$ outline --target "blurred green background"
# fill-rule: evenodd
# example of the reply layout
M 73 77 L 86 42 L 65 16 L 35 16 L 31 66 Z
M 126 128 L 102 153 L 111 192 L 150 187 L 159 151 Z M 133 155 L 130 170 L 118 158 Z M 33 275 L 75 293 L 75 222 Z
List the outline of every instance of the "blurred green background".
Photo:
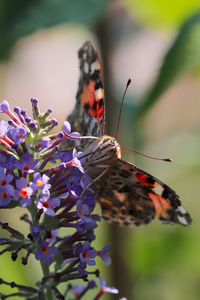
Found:
M 193 218 L 193 224 L 187 228 L 176 225 L 163 225 L 157 220 L 151 224 L 137 228 L 121 228 L 103 223 L 99 226 L 97 234 L 97 249 L 101 248 L 107 242 L 113 242 L 112 253 L 113 265 L 105 268 L 101 262 L 98 266 L 102 277 L 107 279 L 109 285 L 120 289 L 120 295 L 105 295 L 103 299 L 118 299 L 123 296 L 131 300 L 200 300 L 200 241 L 199 236 L 200 216 L 199 190 L 200 184 L 200 142 L 199 138 L 200 126 L 200 0 L 178 0 L 174 1 L 144 0 L 127 0 L 123 1 L 93 0 L 37 0 L 33 1 L 19 0 L 12 1 L 0 0 L 0 97 L 9 101 L 12 107 L 16 105 L 31 111 L 29 98 L 36 97 L 40 100 L 41 111 L 52 106 L 60 127 L 74 106 L 79 74 L 77 51 L 85 40 L 91 40 L 100 55 L 104 71 L 106 99 L 107 134 L 115 134 L 120 102 L 128 77 L 132 76 L 133 82 L 127 94 L 120 125 L 119 141 L 121 145 L 155 156 L 174 158 L 174 163 L 170 164 L 146 159 L 123 151 L 123 157 L 135 163 L 171 186 L 180 196 L 185 206 Z M 0 276 L 6 280 L 29 284 L 38 280 L 40 271 L 33 259 L 28 266 L 23 266 L 19 262 L 10 262 L 10 256 L 5 254 L 0 257 Z M 0 214 L 0 219 L 24 231 L 24 225 L 17 219 L 21 212 L 11 212 L 3 210 Z M 0 291 L 5 290 L 0 285 Z

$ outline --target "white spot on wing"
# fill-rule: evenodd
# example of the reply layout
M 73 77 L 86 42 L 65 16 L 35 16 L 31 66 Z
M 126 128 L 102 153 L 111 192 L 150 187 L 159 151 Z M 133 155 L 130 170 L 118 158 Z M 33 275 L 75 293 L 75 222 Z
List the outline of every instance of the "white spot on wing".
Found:
M 87 75 L 89 71 L 89 66 L 87 62 L 85 62 L 84 65 L 84 71 Z
M 83 60 L 87 61 L 86 60 L 87 58 L 87 54 L 85 53 L 83 53 Z
M 180 216 L 178 216 L 178 219 L 181 224 L 186 225 L 188 224 L 185 218 Z
M 98 90 L 95 90 L 95 96 L 98 100 L 99 99 L 103 98 L 103 89 L 99 88 Z
M 160 184 L 156 184 L 154 188 L 153 187 L 153 191 L 157 194 L 161 196 L 164 189 Z
M 179 206 L 177 210 L 182 214 L 186 214 L 187 213 L 183 206 L 180 206 L 180 208 Z
M 91 69 L 91 73 L 94 73 L 97 69 L 98 71 L 97 63 L 95 62 L 93 62 L 90 67 Z

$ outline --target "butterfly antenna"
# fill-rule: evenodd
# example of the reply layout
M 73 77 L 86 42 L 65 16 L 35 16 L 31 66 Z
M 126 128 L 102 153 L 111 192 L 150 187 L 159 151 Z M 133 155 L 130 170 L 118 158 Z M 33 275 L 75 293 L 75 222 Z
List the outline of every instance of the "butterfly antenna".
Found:
M 162 158 L 152 157 L 141 153 L 131 149 L 121 146 L 119 147 L 122 148 L 126 150 L 130 151 L 143 156 L 148 158 L 156 160 L 160 160 L 168 162 L 173 162 L 173 159 L 169 158 Z
M 116 132 L 115 139 L 117 139 L 119 129 L 119 125 L 122 112 L 123 105 L 125 97 L 128 87 L 130 84 L 132 80 L 132 78 L 130 77 L 127 82 L 126 87 L 124 91 L 124 92 L 121 103 L 119 115 L 118 119 Z

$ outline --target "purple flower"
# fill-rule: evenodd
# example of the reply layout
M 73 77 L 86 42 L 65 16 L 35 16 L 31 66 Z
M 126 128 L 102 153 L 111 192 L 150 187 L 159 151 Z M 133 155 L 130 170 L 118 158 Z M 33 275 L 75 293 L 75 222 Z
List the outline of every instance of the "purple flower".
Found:
M 90 208 L 92 211 L 95 207 L 95 194 L 90 194 L 86 195 L 83 195 L 82 198 L 84 201 Z
M 32 188 L 27 185 L 27 182 L 25 178 L 23 177 L 17 180 L 16 181 L 16 186 L 18 190 L 18 196 L 20 199 L 20 203 L 22 207 L 26 207 L 30 205 L 31 205 L 31 196 L 33 192 Z
M 82 189 L 79 188 L 81 187 L 75 184 L 74 184 L 72 188 L 72 186 L 68 181 L 66 184 L 67 190 L 69 194 L 69 196 L 70 196 L 74 199 L 78 199 L 80 194 L 81 194 Z
M 82 177 L 80 182 L 83 189 L 87 187 L 92 181 L 92 179 L 86 174 L 85 173 Z
M 80 252 L 81 253 L 83 246 L 80 242 L 76 244 L 75 244 L 73 248 L 73 254 L 77 256 L 79 256 Z
M 33 162 L 32 163 L 33 156 L 28 152 L 26 152 L 26 153 L 22 155 L 22 161 L 16 160 L 16 168 L 23 171 L 27 173 L 33 173 L 40 163 L 40 160 L 36 160 Z
M 74 141 L 75 139 L 76 141 L 76 137 L 80 137 L 80 134 L 77 132 L 71 132 L 71 126 L 69 122 L 68 121 L 64 121 L 63 131 L 67 134 L 69 134 L 72 138 L 69 139 L 73 140 L 73 137 L 75 137 Z
M 11 198 L 14 194 L 14 188 L 13 186 L 9 184 L 13 179 L 13 175 L 9 174 L 6 174 L 6 169 L 0 167 L 0 206 L 6 206 L 10 203 L 11 199 Z
M 16 117 L 11 111 L 9 105 L 7 101 L 2 101 L 4 102 L 0 103 L 0 113 L 6 113 L 16 124 L 21 125 L 20 121 L 16 118 Z
M 86 270 L 87 264 L 85 262 L 81 262 L 78 266 L 77 269 L 78 271 L 81 275 L 86 276 L 88 275 L 88 272 Z
M 10 109 L 9 104 L 5 99 L 1 104 L 0 102 L 0 113 L 5 113 Z
M 16 144 L 19 144 L 23 142 L 27 134 L 27 130 L 22 126 L 18 126 L 16 127 L 9 127 L 8 133 L 8 137 L 13 140 Z
M 13 177 L 14 176 L 10 174 L 6 174 L 6 169 L 0 167 L 0 187 L 4 186 L 8 184 L 12 181 Z
M 80 218 L 85 221 L 92 221 L 92 219 L 87 216 L 90 214 L 90 209 L 87 204 L 85 204 L 82 200 L 78 200 L 77 203 L 77 213 Z
M 61 162 L 64 162 L 66 167 L 74 167 L 78 168 L 81 172 L 82 173 L 84 173 L 84 170 L 79 159 L 79 158 L 82 154 L 82 152 L 76 152 L 78 151 L 74 148 L 70 153 L 66 152 L 58 153 L 59 154 L 54 156 L 60 158 Z
M 97 286 L 94 280 L 90 280 L 87 285 L 86 287 L 85 285 L 85 287 L 78 284 L 74 286 L 74 288 L 69 291 L 74 294 L 76 297 L 77 298 L 84 294 L 85 294 L 85 292 L 89 289 L 96 288 Z
M 12 155 L 5 156 L 1 154 L 0 155 L 0 165 L 2 168 L 6 168 L 7 173 L 14 169 L 15 169 L 15 157 Z
M 0 140 L 4 138 L 7 132 L 8 128 L 8 123 L 3 120 L 1 121 L 0 122 Z
M 88 283 L 88 287 L 91 288 L 96 288 L 97 286 L 95 281 L 94 280 L 90 280 Z
M 49 177 L 48 176 L 44 174 L 41 176 L 42 175 L 38 172 L 37 172 L 33 175 L 33 179 L 34 181 L 30 183 L 30 187 L 32 188 L 34 192 L 39 189 L 45 190 L 49 190 L 51 186 L 50 184 L 47 184 L 49 180 Z
M 79 297 L 81 294 L 85 289 L 85 287 L 78 284 L 76 285 L 75 285 L 73 289 L 70 290 L 71 294 L 72 293 L 77 297 Z
M 33 239 L 33 240 L 38 241 L 40 240 L 40 235 L 41 231 L 39 227 L 34 226 L 32 227 L 31 228 L 31 232 Z
M 81 262 L 85 263 L 91 266 L 96 264 L 94 260 L 92 260 L 96 257 L 97 253 L 96 250 L 91 247 L 89 242 L 88 241 L 84 243 L 81 251 L 80 256 Z
M 54 243 L 55 242 L 58 235 L 59 229 L 55 229 L 57 230 L 52 230 L 51 233 L 51 238 L 47 238 L 46 241 L 47 242 L 50 244 L 50 243 Z
M 51 145 L 51 141 L 50 138 L 46 137 L 45 137 L 41 139 L 41 144 L 43 150 L 43 148 L 47 148 Z
M 95 240 L 96 239 L 96 235 L 94 234 L 94 230 L 92 230 L 88 232 L 88 241 L 91 242 Z
M 45 193 L 47 194 L 43 194 L 40 198 L 36 200 L 36 206 L 38 209 L 42 209 L 44 213 L 50 216 L 54 216 L 55 215 L 55 211 L 54 211 L 53 207 L 56 207 L 60 205 L 60 199 L 58 198 L 53 198 L 49 199 L 50 195 L 49 193 Z
M 4 207 L 8 205 L 12 199 L 10 198 L 14 196 L 14 189 L 12 185 L 8 184 L 7 185 L 1 186 L 0 189 L 0 206 L 3 206 Z
M 53 256 L 58 253 L 58 249 L 54 246 L 53 245 L 49 246 L 50 245 L 46 242 L 42 242 L 40 245 L 39 249 L 35 252 L 35 258 L 38 260 L 42 259 L 44 263 L 49 264 L 53 261 Z
M 76 223 L 76 227 L 77 231 L 81 232 L 85 230 L 86 230 L 87 226 L 86 228 L 86 223 L 84 221 L 80 221 Z
M 112 245 L 110 244 L 106 245 L 102 250 L 98 251 L 97 250 L 97 255 L 101 257 L 102 261 L 107 265 L 110 265 L 111 264 L 111 260 L 110 256 L 109 256 L 105 253 L 108 252 L 111 248 Z
M 107 286 L 107 282 L 103 280 L 100 278 L 99 277 L 99 282 L 101 287 L 101 291 L 99 292 L 103 293 L 107 292 L 108 293 L 118 294 L 119 292 L 119 290 L 113 287 L 109 287 Z

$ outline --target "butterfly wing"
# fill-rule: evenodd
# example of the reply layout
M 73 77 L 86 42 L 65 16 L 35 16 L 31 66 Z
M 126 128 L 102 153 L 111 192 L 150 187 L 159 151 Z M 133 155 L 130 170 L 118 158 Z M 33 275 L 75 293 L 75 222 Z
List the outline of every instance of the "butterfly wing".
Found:
M 134 165 L 120 159 L 117 159 L 116 163 L 110 167 L 104 177 L 98 184 L 98 195 L 97 199 L 102 208 L 102 216 L 108 220 L 126 225 L 134 225 L 147 224 L 156 216 L 164 223 L 177 223 L 185 226 L 191 223 L 191 217 L 183 207 L 177 195 L 172 189 L 162 182 L 146 172 L 140 169 Z
M 97 54 L 90 42 L 85 42 L 81 48 L 80 48 L 78 53 L 80 65 L 80 71 L 79 86 L 78 91 L 76 97 L 76 104 L 72 114 L 67 118 L 70 123 L 73 131 L 78 131 L 82 135 L 96 136 L 101 137 L 104 133 L 104 118 L 105 120 L 104 93 L 102 71 L 99 59 Z M 88 148 L 88 140 L 83 140 L 82 143 L 83 149 L 86 143 Z

